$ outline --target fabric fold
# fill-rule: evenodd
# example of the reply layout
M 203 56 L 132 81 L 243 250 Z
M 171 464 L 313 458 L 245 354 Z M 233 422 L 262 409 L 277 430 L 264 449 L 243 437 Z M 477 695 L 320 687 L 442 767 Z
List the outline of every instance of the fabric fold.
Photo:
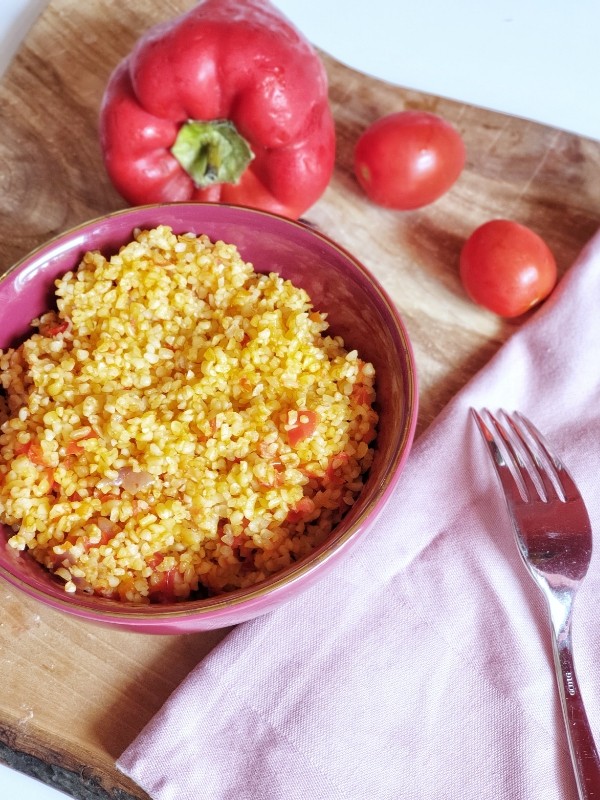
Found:
M 600 233 L 587 246 L 547 303 L 507 341 L 486 367 L 465 386 L 415 444 L 399 486 L 374 529 L 325 580 L 279 610 L 236 628 L 188 677 L 118 761 L 118 767 L 157 800 L 198 800 L 394 799 L 573 800 L 577 797 L 555 683 L 548 625 L 542 597 L 520 563 L 505 505 L 480 437 L 470 417 L 470 407 L 520 409 L 536 423 L 562 455 L 584 494 L 594 529 L 600 538 L 600 495 L 596 486 L 600 465 L 600 367 L 597 353 L 600 340 Z M 600 590 L 600 544 L 575 606 L 574 635 L 579 680 L 592 726 L 600 741 L 600 626 L 595 609 Z

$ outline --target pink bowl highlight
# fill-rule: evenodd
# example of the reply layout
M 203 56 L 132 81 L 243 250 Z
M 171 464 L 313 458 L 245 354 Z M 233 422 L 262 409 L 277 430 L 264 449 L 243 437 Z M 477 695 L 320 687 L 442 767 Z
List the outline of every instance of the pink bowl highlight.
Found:
M 408 333 L 391 299 L 370 272 L 354 257 L 328 237 L 306 225 L 265 212 L 220 204 L 174 203 L 132 208 L 106 215 L 65 232 L 33 251 L 0 277 L 0 303 L 3 313 L 0 347 L 5 348 L 28 336 L 31 320 L 53 306 L 54 280 L 69 270 L 76 269 L 85 251 L 96 249 L 109 256 L 132 239 L 134 229 L 168 225 L 177 233 L 193 232 L 235 244 L 245 260 L 252 262 L 258 272 L 277 272 L 308 292 L 316 309 L 327 312 L 331 332 L 343 337 L 347 349 L 357 349 L 361 357 L 375 364 L 379 420 L 375 459 L 362 493 L 350 511 L 320 548 L 299 562 L 256 586 L 206 599 L 184 601 L 172 604 L 134 605 L 80 593 L 69 594 L 26 552 L 17 552 L 7 545 L 10 529 L 0 525 L 0 577 L 47 606 L 97 624 L 154 634 L 181 634 L 232 626 L 265 613 L 295 597 L 325 575 L 357 542 L 362 540 L 376 521 L 397 484 L 413 443 L 418 407 L 416 367 Z

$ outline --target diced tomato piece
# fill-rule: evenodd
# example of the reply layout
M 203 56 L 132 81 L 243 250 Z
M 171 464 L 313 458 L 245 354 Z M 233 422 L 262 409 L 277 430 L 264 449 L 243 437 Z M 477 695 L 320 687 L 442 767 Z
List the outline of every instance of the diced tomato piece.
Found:
M 285 467 L 279 458 L 270 460 L 270 465 L 273 469 L 275 474 L 270 479 L 258 480 L 261 486 L 269 488 L 278 487 L 283 484 L 283 474 L 285 471 Z
M 160 580 L 149 587 L 149 591 L 151 602 L 166 603 L 174 602 L 176 598 L 174 590 L 175 576 L 177 572 L 177 568 L 175 567 L 160 574 Z
M 52 337 L 57 335 L 67 330 L 69 324 L 67 320 L 62 320 L 58 319 L 54 322 L 44 324 L 40 327 L 40 331 L 44 336 L 48 337 Z
M 84 545 L 86 552 L 93 548 L 96 548 L 107 544 L 113 538 L 115 531 L 108 528 L 104 528 L 99 526 L 101 531 L 100 540 L 92 543 L 87 537 L 84 541 Z
M 65 457 L 61 462 L 61 466 L 65 469 L 71 469 L 74 464 L 75 464 L 77 460 L 75 455 L 72 454 Z
M 18 455 L 24 454 L 31 462 L 37 466 L 48 467 L 48 466 L 43 457 L 43 452 L 39 443 L 31 440 L 24 445 L 20 445 L 15 448 L 15 454 Z
M 111 500 L 115 500 L 119 499 L 119 495 L 114 493 L 104 493 L 99 496 L 100 501 L 103 503 Z
M 283 463 L 279 459 L 275 459 L 272 463 L 272 467 L 274 468 L 276 474 L 275 475 L 273 484 L 276 488 L 282 485 L 284 480 L 283 475 L 285 471 L 285 467 Z
M 285 521 L 292 523 L 292 524 L 300 521 L 310 515 L 314 511 L 315 507 L 314 501 L 308 497 L 302 497 L 298 502 L 288 513 Z
M 295 425 L 288 430 L 288 441 L 292 447 L 296 447 L 300 442 L 314 434 L 320 418 L 317 412 L 310 410 L 299 410 Z
M 357 405 L 370 405 L 371 393 L 368 387 L 363 384 L 357 384 L 353 387 L 352 394 L 352 398 Z
M 89 433 L 84 436 L 80 437 L 76 440 L 68 443 L 66 450 L 67 455 L 77 455 L 83 452 L 84 448 L 81 443 L 87 439 L 98 438 L 98 434 L 92 429 Z
M 294 509 L 290 509 L 287 516 L 285 521 L 289 523 L 294 524 L 298 522 L 302 519 L 302 515 L 298 511 Z
M 164 560 L 164 556 L 161 552 L 156 552 L 145 561 L 152 569 L 154 569 Z

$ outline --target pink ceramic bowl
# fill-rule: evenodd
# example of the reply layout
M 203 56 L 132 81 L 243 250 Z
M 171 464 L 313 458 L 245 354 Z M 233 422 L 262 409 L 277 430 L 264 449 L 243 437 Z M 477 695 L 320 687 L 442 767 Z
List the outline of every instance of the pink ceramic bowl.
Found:
M 391 300 L 374 278 L 354 257 L 322 234 L 302 224 L 267 213 L 224 205 L 187 203 L 146 206 L 117 212 L 84 224 L 53 239 L 21 260 L 0 281 L 0 307 L 2 311 L 0 347 L 7 347 L 28 333 L 30 320 L 49 308 L 52 299 L 54 278 L 77 266 L 85 250 L 100 249 L 106 256 L 131 239 L 134 228 L 167 224 L 177 233 L 193 232 L 237 244 L 244 259 L 252 262 L 258 271 L 275 271 L 307 290 L 317 309 L 327 312 L 332 332 L 343 337 L 348 349 L 355 348 L 376 367 L 379 421 L 376 456 L 363 492 L 344 520 L 314 554 L 255 587 L 212 598 L 163 605 L 137 606 L 81 594 L 69 594 L 26 553 L 18 554 L 5 543 L 10 532 L 5 526 L 0 535 L 0 576 L 43 604 L 93 622 L 140 632 L 171 634 L 201 631 L 237 624 L 269 611 L 295 596 L 319 579 L 357 542 L 362 539 L 379 515 L 396 484 L 412 444 L 417 414 L 417 384 L 414 360 L 407 332 Z

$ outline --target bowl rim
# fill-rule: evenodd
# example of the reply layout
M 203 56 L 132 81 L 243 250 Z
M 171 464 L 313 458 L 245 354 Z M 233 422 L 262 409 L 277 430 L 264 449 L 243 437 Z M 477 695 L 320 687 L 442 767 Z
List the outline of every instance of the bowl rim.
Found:
M 280 224 L 300 229 L 303 234 L 318 238 L 326 247 L 335 251 L 359 273 L 371 291 L 377 296 L 393 326 L 392 335 L 401 345 L 402 360 L 405 364 L 403 379 L 405 417 L 400 436 L 395 444 L 393 453 L 373 494 L 354 518 L 350 511 L 321 546 L 303 559 L 253 586 L 203 599 L 161 604 L 115 605 L 121 602 L 81 593 L 65 594 L 64 598 L 31 583 L 0 563 L 0 576 L 29 595 L 65 612 L 105 622 L 134 622 L 140 626 L 151 625 L 159 621 L 210 618 L 257 603 L 265 597 L 275 597 L 290 590 L 360 537 L 367 525 L 375 521 L 396 484 L 411 449 L 415 434 L 419 407 L 418 378 L 414 353 L 408 332 L 399 311 L 387 291 L 372 272 L 353 254 L 329 236 L 301 219 L 294 220 L 276 213 L 228 203 L 192 202 L 183 201 L 140 205 L 112 211 L 70 227 L 37 246 L 0 275 L 0 284 L 28 263 L 36 260 L 43 252 L 71 239 L 77 234 L 113 218 L 134 216 L 162 209 L 192 208 L 199 211 L 208 210 L 217 215 L 233 211 L 243 216 L 263 216 Z M 98 601 L 106 601 L 111 607 L 106 607 Z

